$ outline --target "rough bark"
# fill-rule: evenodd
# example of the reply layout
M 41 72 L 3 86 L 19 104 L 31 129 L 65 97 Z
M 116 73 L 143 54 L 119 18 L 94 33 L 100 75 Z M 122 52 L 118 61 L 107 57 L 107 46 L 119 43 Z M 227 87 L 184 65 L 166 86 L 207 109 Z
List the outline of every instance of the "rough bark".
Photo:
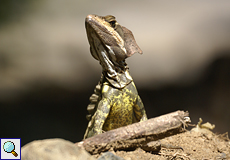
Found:
M 79 146 L 84 146 L 85 150 L 92 154 L 96 154 L 107 151 L 112 148 L 115 150 L 126 150 L 144 146 L 151 141 L 156 141 L 163 138 L 185 131 L 185 128 L 190 121 L 189 114 L 188 112 L 181 111 L 177 111 L 171 113 L 147 120 L 147 121 L 135 123 L 127 126 L 112 130 L 101 134 L 88 138 L 76 144 Z

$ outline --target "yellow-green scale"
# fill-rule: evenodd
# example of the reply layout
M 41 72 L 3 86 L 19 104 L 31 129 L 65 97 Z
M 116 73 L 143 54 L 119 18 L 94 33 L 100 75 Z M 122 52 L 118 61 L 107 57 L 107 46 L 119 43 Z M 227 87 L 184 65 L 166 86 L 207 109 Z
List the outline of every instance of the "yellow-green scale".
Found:
M 110 95 L 110 111 L 108 116 L 103 126 L 103 130 L 106 131 L 113 129 L 120 128 L 118 127 L 125 126 L 131 124 L 135 121 L 134 119 L 133 112 L 133 108 L 134 104 L 136 101 L 137 97 L 136 88 L 133 82 L 131 82 L 128 86 L 122 89 L 117 89 L 115 90 L 110 87 L 106 85 L 103 88 L 102 92 L 103 92 Z

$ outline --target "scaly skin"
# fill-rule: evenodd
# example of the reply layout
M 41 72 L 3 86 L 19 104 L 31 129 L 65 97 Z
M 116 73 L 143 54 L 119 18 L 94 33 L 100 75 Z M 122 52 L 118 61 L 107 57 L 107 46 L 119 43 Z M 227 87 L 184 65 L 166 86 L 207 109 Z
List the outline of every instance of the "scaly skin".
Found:
M 101 93 L 102 97 L 100 101 L 98 103 L 97 109 L 95 113 L 90 122 L 84 138 L 86 138 L 99 134 L 104 132 L 102 131 L 108 131 L 114 129 L 131 124 L 136 122 L 143 121 L 147 120 L 147 116 L 143 104 L 135 86 L 134 82 L 129 83 L 125 88 L 119 89 L 115 88 L 109 84 L 107 80 L 105 78 L 105 82 L 103 82 L 102 87 L 102 91 Z
M 96 112 L 95 121 L 94 128 L 95 126 L 95 134 L 102 133 L 101 128 L 105 131 L 106 131 L 118 128 L 122 126 L 125 126 L 133 123 L 142 120 L 142 121 L 147 119 L 144 108 L 143 104 L 139 96 L 138 96 L 136 88 L 133 82 L 132 82 L 124 88 L 119 90 L 110 86 L 109 85 L 109 84 L 104 83 L 102 91 L 102 100 L 99 102 L 98 107 Z
M 143 121 L 147 120 L 147 116 L 143 104 L 135 86 L 132 78 L 129 73 L 127 64 L 125 63 L 125 59 L 136 53 L 142 54 L 142 52 L 136 43 L 133 36 L 131 31 L 117 23 L 114 16 L 107 16 L 103 17 L 94 15 L 88 15 L 86 19 L 86 26 L 87 34 L 90 45 L 90 50 L 92 55 L 96 60 L 100 61 L 103 71 L 102 77 L 93 94 L 90 99 L 91 102 L 87 109 L 90 113 L 88 117 L 89 123 L 85 133 L 84 138 L 88 138 L 101 133 L 107 131 L 131 124 L 136 122 Z

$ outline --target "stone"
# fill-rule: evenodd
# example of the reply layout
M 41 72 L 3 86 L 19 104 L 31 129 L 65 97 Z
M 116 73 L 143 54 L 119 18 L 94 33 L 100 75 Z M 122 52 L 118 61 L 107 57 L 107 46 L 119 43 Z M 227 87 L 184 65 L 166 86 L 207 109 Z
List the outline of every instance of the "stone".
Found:
M 118 156 L 117 156 L 110 152 L 106 152 L 101 155 L 103 156 L 101 156 L 96 160 L 126 160 L 122 158 Z
M 73 143 L 69 141 L 63 139 L 55 138 L 56 139 L 51 139 L 39 140 L 33 141 L 23 146 L 21 152 L 21 158 L 24 160 L 30 160 L 34 159 L 39 160 L 61 160 L 65 159 L 72 160 L 96 160 L 96 159 L 83 149 L 77 146 Z

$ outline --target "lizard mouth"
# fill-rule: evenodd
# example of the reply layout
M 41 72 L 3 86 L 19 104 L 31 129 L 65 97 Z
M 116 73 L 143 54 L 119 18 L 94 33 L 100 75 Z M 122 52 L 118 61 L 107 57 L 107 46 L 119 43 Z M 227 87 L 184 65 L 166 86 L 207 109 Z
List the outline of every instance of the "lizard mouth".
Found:
M 96 15 L 88 15 L 85 20 L 85 24 L 89 41 L 94 41 L 91 39 L 95 38 L 95 34 L 99 40 L 100 38 L 100 40 L 110 54 L 112 54 L 116 55 L 116 61 L 124 60 L 127 56 L 126 54 L 127 52 L 125 48 L 125 44 L 124 40 L 120 35 L 110 24 L 110 23 L 103 19 L 104 18 Z
M 116 34 L 113 28 L 109 26 L 109 23 L 105 21 L 102 20 L 102 18 L 96 15 L 88 15 L 85 21 L 87 30 L 94 30 L 96 33 L 100 38 L 103 42 L 105 44 L 110 46 L 113 45 L 119 44 L 124 46 L 125 45 L 120 42 L 122 42 L 124 43 L 122 38 Z

